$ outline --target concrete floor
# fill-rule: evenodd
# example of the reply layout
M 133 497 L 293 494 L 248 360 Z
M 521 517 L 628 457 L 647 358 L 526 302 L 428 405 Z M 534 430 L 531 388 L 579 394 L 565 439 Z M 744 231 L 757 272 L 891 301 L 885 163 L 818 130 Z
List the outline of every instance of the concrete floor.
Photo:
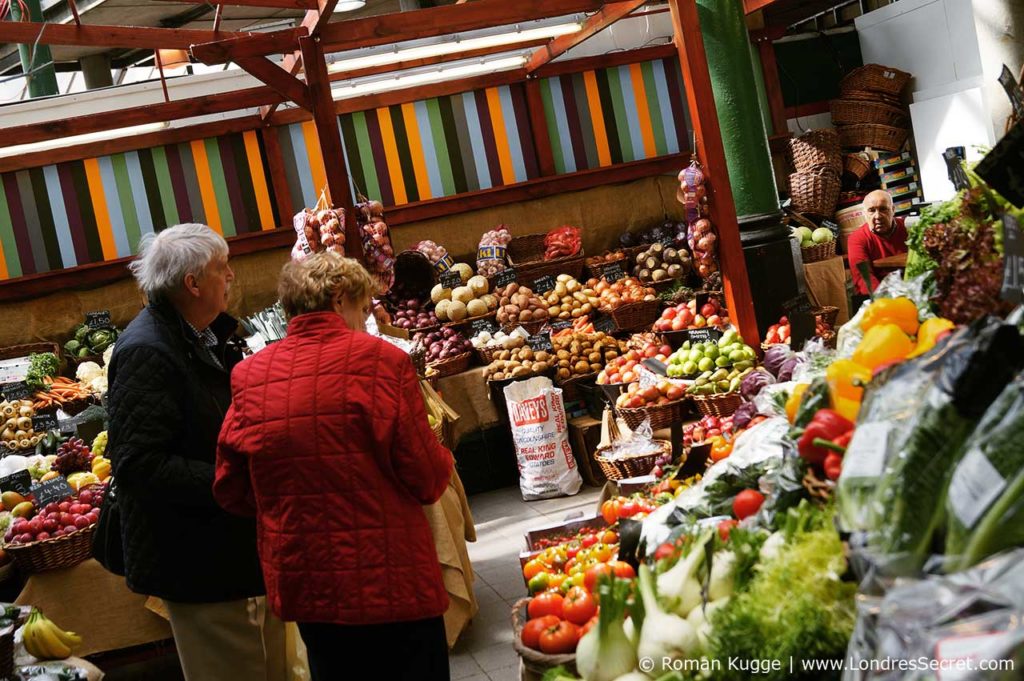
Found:
M 453 681 L 519 681 L 518 657 L 512 647 L 511 608 L 517 600 L 527 595 L 519 567 L 518 553 L 525 548 L 523 535 L 528 529 L 563 521 L 567 516 L 582 512 L 589 515 L 596 512 L 601 488 L 584 488 L 576 496 L 524 503 L 518 487 L 471 496 L 469 500 L 477 531 L 478 541 L 468 546 L 477 579 L 475 589 L 480 611 L 456 645 L 451 656 L 451 677 Z

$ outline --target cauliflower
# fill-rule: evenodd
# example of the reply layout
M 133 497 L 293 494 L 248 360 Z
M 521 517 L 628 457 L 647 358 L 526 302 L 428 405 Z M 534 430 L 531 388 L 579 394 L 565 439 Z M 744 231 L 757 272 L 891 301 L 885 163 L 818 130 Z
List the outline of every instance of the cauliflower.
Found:
M 91 379 L 87 384 L 90 391 L 101 396 L 106 394 L 108 389 L 108 381 L 105 375 L 100 374 Z
M 111 345 L 103 352 L 102 359 L 104 365 L 103 368 L 104 374 L 106 374 L 106 369 L 109 365 L 114 347 L 114 345 Z
M 98 363 L 88 361 L 90 362 L 84 362 L 78 366 L 76 373 L 77 380 L 84 383 L 89 383 L 95 378 L 103 375 L 103 370 Z

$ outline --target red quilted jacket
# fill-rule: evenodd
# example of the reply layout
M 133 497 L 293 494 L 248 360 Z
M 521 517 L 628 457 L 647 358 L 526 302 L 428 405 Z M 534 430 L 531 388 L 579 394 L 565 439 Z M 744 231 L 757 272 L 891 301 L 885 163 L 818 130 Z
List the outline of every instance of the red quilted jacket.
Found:
M 448 600 L 431 532 L 421 505 L 435 503 L 447 487 L 453 466 L 452 457 L 431 432 L 414 368 L 407 354 L 384 341 L 349 329 L 341 317 L 333 313 L 311 313 L 292 318 L 286 338 L 240 363 L 232 373 L 232 402 L 219 437 L 214 497 L 229 512 L 257 517 L 258 547 L 271 609 L 284 620 L 358 625 L 415 620 L 439 616 L 447 610 Z

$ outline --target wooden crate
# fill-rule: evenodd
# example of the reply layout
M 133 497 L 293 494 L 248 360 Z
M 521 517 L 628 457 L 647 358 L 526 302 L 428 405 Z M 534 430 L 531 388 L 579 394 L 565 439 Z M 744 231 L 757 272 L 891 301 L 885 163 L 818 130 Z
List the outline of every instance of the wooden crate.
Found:
M 569 440 L 579 469 L 584 482 L 589 486 L 597 487 L 603 485 L 606 480 L 605 476 L 594 457 L 601 438 L 601 422 L 586 415 L 569 420 Z

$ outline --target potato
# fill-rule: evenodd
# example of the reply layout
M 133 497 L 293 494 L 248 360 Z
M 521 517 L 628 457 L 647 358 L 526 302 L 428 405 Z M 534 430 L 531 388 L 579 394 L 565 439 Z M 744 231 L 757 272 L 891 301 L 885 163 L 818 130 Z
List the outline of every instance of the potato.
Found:
M 534 372 L 541 373 L 546 371 L 550 368 L 547 362 L 539 362 L 534 364 Z
M 556 356 L 558 360 L 568 360 L 571 356 L 569 352 L 563 349 L 561 349 L 556 352 Z
M 529 374 L 529 370 L 522 366 L 519 366 L 512 370 L 511 376 L 514 378 L 524 376 Z
M 588 373 L 590 370 L 590 365 L 585 361 L 581 360 L 576 362 L 573 366 L 573 372 L 579 374 Z
M 545 362 L 549 361 L 551 357 L 547 351 L 540 350 L 535 353 L 535 359 L 539 362 Z
M 556 282 L 565 283 L 570 281 L 573 279 L 571 275 L 565 274 L 561 274 L 556 277 Z
M 571 373 L 569 369 L 565 368 L 559 368 L 557 372 L 557 378 L 561 380 L 565 380 L 571 377 Z
M 521 364 L 522 368 L 524 368 L 530 371 L 534 370 L 533 369 L 534 363 L 530 360 L 526 360 Z
M 561 298 L 567 295 L 568 291 L 567 287 L 564 283 L 558 282 L 553 290 L 553 292 L 557 297 Z
M 570 314 L 573 319 L 577 319 L 583 315 L 582 310 L 579 308 L 572 310 Z
M 571 319 L 571 313 L 566 311 L 562 311 L 557 317 L 561 320 L 567 320 Z
M 534 356 L 532 348 L 528 347 L 525 347 L 520 350 L 519 355 L 520 359 L 527 360 L 532 360 Z
M 504 350 L 497 353 L 497 359 L 504 361 L 510 360 L 512 355 L 511 351 L 507 350 Z
M 538 321 L 547 319 L 549 316 L 548 310 L 542 309 L 544 308 L 540 308 L 534 311 L 534 319 Z
M 592 364 L 602 362 L 602 356 L 600 352 L 597 352 L 592 352 L 587 356 L 587 360 Z
M 569 293 L 574 293 L 580 290 L 582 286 L 579 282 L 574 279 L 572 279 L 565 285 Z
M 510 296 L 516 294 L 520 289 L 520 285 L 514 282 L 506 287 L 505 291 L 505 295 Z
M 558 365 L 561 368 L 570 368 L 571 366 L 571 362 L 568 358 L 563 360 L 559 360 Z
M 592 363 L 590 366 L 592 372 L 600 372 L 603 366 L 599 363 Z

